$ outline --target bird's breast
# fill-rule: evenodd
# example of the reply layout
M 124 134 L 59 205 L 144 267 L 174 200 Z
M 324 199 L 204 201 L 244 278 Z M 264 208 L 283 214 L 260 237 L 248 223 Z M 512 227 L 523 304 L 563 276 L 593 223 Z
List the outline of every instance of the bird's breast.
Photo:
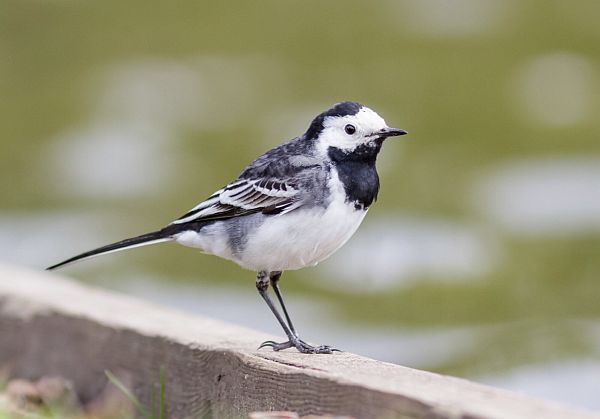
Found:
M 356 210 L 354 206 L 342 201 L 333 201 L 326 207 L 301 208 L 290 213 L 279 216 L 270 217 L 257 229 L 250 235 L 243 251 L 239 255 L 241 265 L 254 270 L 280 271 L 297 269 L 315 265 L 329 257 L 345 243 L 355 232 L 366 214 L 366 210 Z
M 353 235 L 366 215 L 366 210 L 356 208 L 355 203 L 347 201 L 344 186 L 335 171 L 331 171 L 331 175 L 325 186 L 328 191 L 325 205 L 313 205 L 309 203 L 291 212 L 278 216 L 268 217 L 261 226 L 250 235 L 242 255 L 244 265 L 257 270 L 292 270 L 314 265 L 326 259 L 341 247 Z

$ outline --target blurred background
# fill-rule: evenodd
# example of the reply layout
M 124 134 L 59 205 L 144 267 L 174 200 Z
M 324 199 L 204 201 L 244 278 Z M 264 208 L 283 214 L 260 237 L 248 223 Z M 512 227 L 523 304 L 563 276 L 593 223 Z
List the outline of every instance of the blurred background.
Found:
M 164 226 L 238 175 L 246 164 L 269 148 L 304 132 L 313 117 L 336 102 L 353 99 L 374 108 L 389 124 L 409 130 L 409 136 L 387 142 L 378 163 L 382 184 L 381 196 L 357 234 L 337 255 L 315 268 L 285 273 L 282 285 L 296 325 L 305 339 L 399 364 L 451 374 L 600 411 L 600 43 L 600 1 L 462 0 L 253 2 L 0 0 L 0 261 L 40 268 L 93 247 Z M 254 274 L 228 262 L 174 245 L 161 245 L 104 257 L 70 267 L 60 273 L 87 282 L 280 335 L 279 327 L 255 291 Z

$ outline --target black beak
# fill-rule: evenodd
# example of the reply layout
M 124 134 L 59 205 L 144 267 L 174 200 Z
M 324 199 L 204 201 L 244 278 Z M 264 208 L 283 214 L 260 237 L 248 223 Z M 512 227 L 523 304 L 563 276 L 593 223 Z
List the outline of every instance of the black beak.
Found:
M 383 128 L 374 135 L 377 135 L 381 138 L 385 138 L 395 136 L 399 136 L 408 134 L 408 132 L 404 130 L 396 128 Z

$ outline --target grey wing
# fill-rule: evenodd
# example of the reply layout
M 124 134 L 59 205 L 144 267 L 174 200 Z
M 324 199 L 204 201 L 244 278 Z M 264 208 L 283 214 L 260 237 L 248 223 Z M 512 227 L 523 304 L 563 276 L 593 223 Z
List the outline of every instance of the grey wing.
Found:
M 269 178 L 261 178 L 257 179 L 239 179 L 216 192 L 207 199 L 176 220 L 171 224 L 181 224 L 191 222 L 216 220 L 230 218 L 253 213 L 261 212 L 267 214 L 279 214 L 291 211 L 300 205 L 300 189 L 289 181 L 280 180 Z

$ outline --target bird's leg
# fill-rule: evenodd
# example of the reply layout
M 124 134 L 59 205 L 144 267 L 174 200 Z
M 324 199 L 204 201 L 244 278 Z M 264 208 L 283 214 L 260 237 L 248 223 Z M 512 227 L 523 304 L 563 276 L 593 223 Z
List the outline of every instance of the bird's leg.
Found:
M 277 310 L 268 294 L 269 279 L 269 275 L 266 271 L 262 271 L 257 273 L 256 286 L 258 291 L 261 296 L 265 301 L 270 309 L 277 319 L 287 336 L 291 340 L 294 336 L 294 335 Z
M 294 327 L 285 305 L 279 286 L 279 281 L 283 271 L 276 271 L 269 274 L 270 278 L 270 282 L 274 290 L 279 302 L 281 306 L 286 319 L 290 330 L 294 336 L 298 337 L 297 333 Z
M 258 349 L 265 347 L 272 347 L 274 351 L 295 347 L 299 352 L 306 353 L 330 354 L 338 350 L 327 345 L 313 346 L 305 342 L 298 337 L 285 307 L 278 285 L 278 281 L 282 272 L 273 272 L 269 273 L 262 271 L 257 274 L 256 286 L 260 294 L 267 304 L 272 312 L 275 316 L 289 339 L 287 342 L 278 343 L 273 341 L 266 341 L 261 344 Z M 268 293 L 269 279 L 272 284 L 287 320 L 287 325 L 269 297 Z

